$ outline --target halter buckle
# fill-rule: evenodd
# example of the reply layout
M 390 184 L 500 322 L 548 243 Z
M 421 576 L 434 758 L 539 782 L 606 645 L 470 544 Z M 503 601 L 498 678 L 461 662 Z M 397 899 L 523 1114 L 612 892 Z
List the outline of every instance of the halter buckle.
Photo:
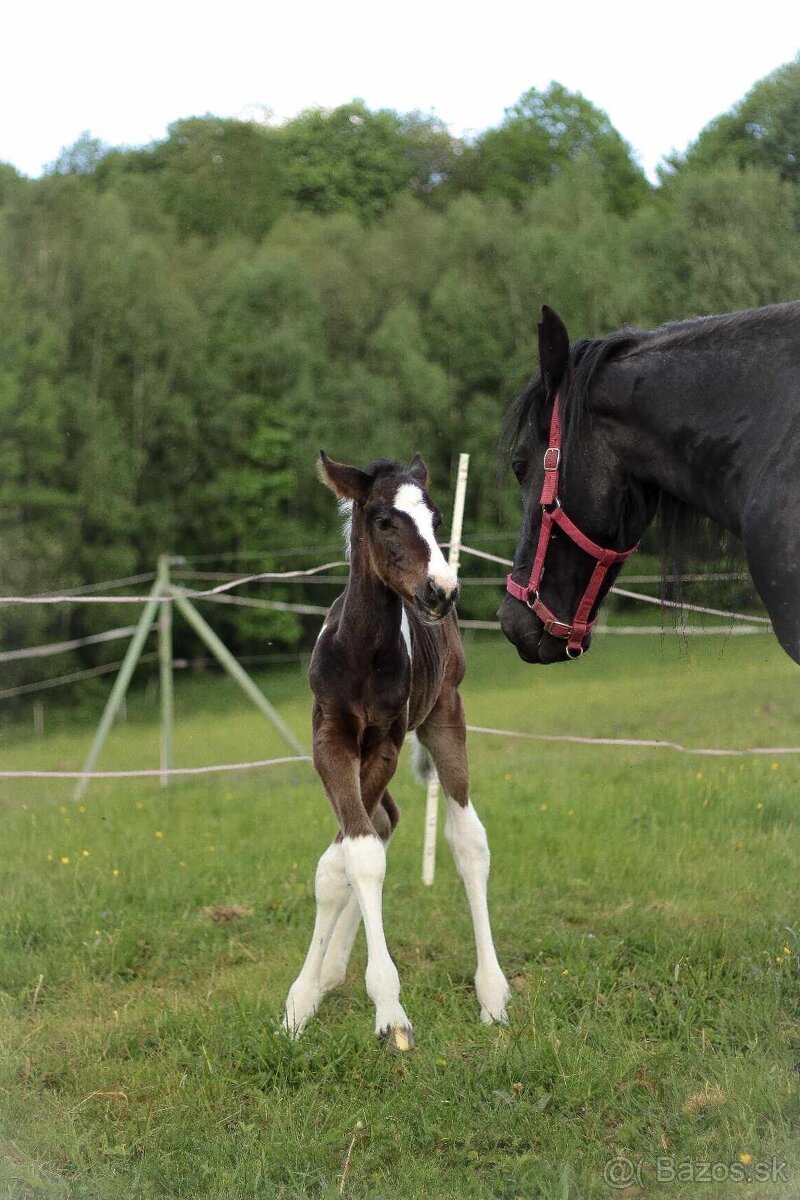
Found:
M 552 446 L 545 451 L 543 461 L 545 471 L 557 471 L 560 463 L 560 448 Z
M 543 621 L 544 631 L 554 637 L 568 639 L 573 635 L 573 626 L 554 618 Z

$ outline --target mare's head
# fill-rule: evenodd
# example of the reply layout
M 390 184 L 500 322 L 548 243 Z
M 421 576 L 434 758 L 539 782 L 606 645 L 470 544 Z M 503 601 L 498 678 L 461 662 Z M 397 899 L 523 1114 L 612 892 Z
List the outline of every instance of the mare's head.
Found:
M 582 622 L 591 625 L 602 600 L 620 569 L 619 562 L 609 566 L 597 588 L 591 583 L 598 560 L 567 532 L 564 524 L 553 523 L 537 592 L 529 588 L 545 511 L 542 506 L 546 451 L 550 445 L 551 423 L 557 395 L 563 434 L 558 471 L 558 497 L 550 512 L 560 505 L 562 513 L 597 550 L 627 551 L 635 546 L 655 512 L 658 492 L 634 480 L 625 469 L 625 435 L 614 415 L 614 406 L 608 385 L 598 389 L 597 376 L 603 365 L 638 341 L 636 333 L 620 333 L 599 341 L 571 343 L 561 318 L 545 305 L 539 330 L 540 373 L 517 400 L 509 415 L 506 439 L 522 498 L 523 518 L 511 579 L 526 594 L 525 600 L 507 593 L 499 612 L 502 629 L 525 662 L 545 664 L 578 656 L 590 646 L 591 633 L 576 621 L 583 603 Z M 543 608 L 557 619 L 554 625 L 542 613 Z M 548 454 L 548 467 L 552 467 L 559 456 Z M 574 627 L 571 643 L 565 631 Z
M 447 615 L 457 599 L 459 587 L 456 575 L 445 559 L 435 538 L 442 516 L 428 494 L 429 479 L 427 467 L 417 453 L 406 470 L 396 462 L 380 461 L 363 470 L 331 460 L 322 450 L 317 465 L 320 478 L 340 499 L 353 504 L 352 538 L 364 539 L 358 556 L 386 586 L 415 608 L 422 618 L 430 623 L 437 623 Z

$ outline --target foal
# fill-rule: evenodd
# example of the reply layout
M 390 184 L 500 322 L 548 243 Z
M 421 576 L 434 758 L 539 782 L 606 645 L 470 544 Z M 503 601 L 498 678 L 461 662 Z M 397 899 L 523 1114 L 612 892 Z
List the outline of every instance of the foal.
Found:
M 286 1000 L 284 1026 L 297 1037 L 327 992 L 342 983 L 361 918 L 364 922 L 368 954 L 365 982 L 376 1010 L 375 1033 L 398 1051 L 414 1045 L 411 1023 L 401 1004 L 399 976 L 387 948 L 382 921 L 382 893 L 387 845 L 398 822 L 399 810 L 387 790 L 407 731 L 417 730 L 422 769 L 437 771 L 447 798 L 446 834 L 466 890 L 473 923 L 477 954 L 476 988 L 483 1022 L 505 1022 L 509 991 L 493 945 L 486 895 L 490 858 L 485 831 L 469 799 L 465 720 L 458 688 L 465 674 L 464 655 L 453 605 L 460 589 L 435 539 L 441 516 L 428 495 L 428 469 L 417 454 L 406 471 L 397 462 L 377 461 L 364 471 L 331 460 L 322 451 L 317 467 L 322 482 L 351 507 L 349 582 L 327 616 L 312 656 L 309 677 L 315 699 L 312 718 L 314 763 L 340 824 L 340 833 L 318 862 L 315 884 L 317 911 L 310 949 Z

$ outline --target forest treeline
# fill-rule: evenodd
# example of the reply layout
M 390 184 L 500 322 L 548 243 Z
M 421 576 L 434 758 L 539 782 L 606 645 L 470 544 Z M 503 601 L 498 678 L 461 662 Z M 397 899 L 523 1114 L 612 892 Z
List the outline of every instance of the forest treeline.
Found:
M 497 443 L 504 407 L 536 366 L 536 321 L 543 301 L 560 310 L 574 337 L 800 296 L 800 59 L 761 81 L 736 108 L 712 122 L 688 151 L 663 165 L 657 187 L 649 184 L 625 141 L 592 102 L 555 84 L 523 95 L 499 126 L 465 142 L 431 116 L 370 110 L 358 100 L 329 112 L 309 111 L 280 127 L 206 116 L 177 121 L 164 140 L 142 149 L 107 148 L 85 135 L 35 181 L 0 165 L 0 579 L 5 595 L 65 587 L 151 569 L 160 551 L 217 557 L 214 567 L 287 564 L 286 550 L 336 544 L 336 507 L 314 478 L 317 450 L 361 463 L 375 456 L 409 457 L 419 449 L 431 466 L 434 492 L 447 508 L 458 451 L 472 453 L 467 530 L 513 529 L 518 519 L 512 487 L 498 482 Z M 123 610 L 76 607 L 2 609 L 2 643 L 7 647 L 106 628 Z M 226 609 L 214 619 L 239 651 L 298 642 L 303 628 L 292 614 Z

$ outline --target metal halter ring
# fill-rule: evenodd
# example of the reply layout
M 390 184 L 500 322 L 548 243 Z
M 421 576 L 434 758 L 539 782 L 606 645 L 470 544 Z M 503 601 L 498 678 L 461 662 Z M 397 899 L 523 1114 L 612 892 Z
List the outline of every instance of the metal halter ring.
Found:
M 568 659 L 573 660 L 580 658 L 584 653 L 584 649 L 582 646 L 577 649 L 577 651 L 571 651 L 571 649 L 568 645 L 566 648 L 566 655 Z

